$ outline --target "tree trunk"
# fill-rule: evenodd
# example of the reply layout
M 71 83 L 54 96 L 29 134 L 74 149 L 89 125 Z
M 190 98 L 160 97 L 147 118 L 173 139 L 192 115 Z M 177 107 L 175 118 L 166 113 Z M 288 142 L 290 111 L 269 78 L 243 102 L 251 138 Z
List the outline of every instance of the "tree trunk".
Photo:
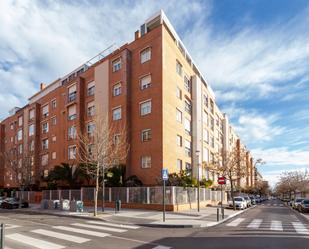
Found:
M 231 196 L 233 204 L 233 209 L 236 210 L 234 196 L 233 182 L 232 178 L 230 178 L 231 192 Z
M 96 185 L 95 189 L 94 204 L 94 216 L 97 216 L 98 199 L 99 183 L 99 164 L 97 165 L 96 174 Z

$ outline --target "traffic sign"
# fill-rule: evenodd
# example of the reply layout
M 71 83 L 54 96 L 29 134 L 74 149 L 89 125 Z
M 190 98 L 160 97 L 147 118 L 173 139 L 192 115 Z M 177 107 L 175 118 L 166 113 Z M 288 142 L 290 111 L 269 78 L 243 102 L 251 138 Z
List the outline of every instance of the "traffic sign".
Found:
M 220 185 L 226 184 L 226 178 L 224 177 L 218 177 L 218 184 L 222 184 Z
M 162 177 L 163 181 L 169 180 L 168 179 L 168 169 L 162 169 Z

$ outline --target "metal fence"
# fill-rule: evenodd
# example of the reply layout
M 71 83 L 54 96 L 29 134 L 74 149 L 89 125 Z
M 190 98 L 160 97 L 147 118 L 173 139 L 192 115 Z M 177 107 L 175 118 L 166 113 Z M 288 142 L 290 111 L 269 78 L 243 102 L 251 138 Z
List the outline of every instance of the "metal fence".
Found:
M 162 204 L 163 194 L 163 190 L 162 186 L 157 186 L 155 187 L 121 187 L 105 188 L 104 198 L 106 202 L 113 202 L 120 199 L 122 203 L 130 203 L 153 204 Z M 95 188 L 82 188 L 77 190 L 46 190 L 42 191 L 42 199 L 53 200 L 58 200 L 65 199 L 70 200 L 93 201 L 95 196 Z M 166 204 L 171 204 L 175 205 L 196 203 L 198 198 L 198 188 L 187 188 L 171 186 L 166 186 L 165 200 Z M 203 188 L 200 188 L 200 201 L 212 201 L 217 202 L 221 201 L 221 192 Z M 21 191 L 16 192 L 16 196 L 26 200 L 32 203 L 35 202 L 34 196 L 36 192 Z M 103 192 L 99 189 L 98 196 L 98 200 L 102 202 L 103 196 Z M 223 201 L 225 202 L 227 197 L 224 191 L 223 196 Z

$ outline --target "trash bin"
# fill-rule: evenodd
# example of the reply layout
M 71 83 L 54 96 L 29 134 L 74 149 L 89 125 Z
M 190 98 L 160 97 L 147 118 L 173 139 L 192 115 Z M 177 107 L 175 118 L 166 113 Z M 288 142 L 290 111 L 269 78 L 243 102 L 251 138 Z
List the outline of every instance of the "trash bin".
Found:
M 44 199 L 41 201 L 41 209 L 48 209 L 48 200 Z
M 70 210 L 70 201 L 68 200 L 63 200 L 60 202 L 61 210 L 68 211 Z
M 76 201 L 76 212 L 83 212 L 84 211 L 83 208 L 83 202 L 81 201 Z
M 119 212 L 121 209 L 121 200 L 116 200 L 115 203 L 115 212 Z
M 60 201 L 58 200 L 54 200 L 53 203 L 54 209 L 59 209 L 60 207 Z

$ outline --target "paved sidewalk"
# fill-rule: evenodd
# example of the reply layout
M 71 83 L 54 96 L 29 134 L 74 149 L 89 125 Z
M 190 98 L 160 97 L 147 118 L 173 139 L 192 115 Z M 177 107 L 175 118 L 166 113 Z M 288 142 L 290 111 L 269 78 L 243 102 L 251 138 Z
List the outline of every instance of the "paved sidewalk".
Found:
M 61 216 L 75 217 L 87 219 L 103 220 L 118 223 L 134 224 L 139 226 L 162 227 L 187 228 L 188 227 L 210 227 L 221 223 L 239 214 L 248 210 L 248 209 L 240 211 L 239 210 L 235 211 L 231 209 L 224 209 L 225 218 L 222 220 L 220 212 L 220 222 L 217 221 L 217 207 L 212 207 L 202 208 L 199 213 L 198 211 L 193 209 L 179 212 L 166 212 L 166 219 L 163 223 L 163 212 L 161 211 L 123 209 L 119 212 L 115 213 L 114 209 L 106 208 L 105 212 L 101 212 L 99 207 L 98 217 L 93 217 L 93 208 L 85 208 L 85 211 L 81 213 L 59 210 L 41 209 L 39 205 L 32 204 L 30 208 L 26 209 L 18 209 L 18 212 L 28 213 L 43 214 Z

